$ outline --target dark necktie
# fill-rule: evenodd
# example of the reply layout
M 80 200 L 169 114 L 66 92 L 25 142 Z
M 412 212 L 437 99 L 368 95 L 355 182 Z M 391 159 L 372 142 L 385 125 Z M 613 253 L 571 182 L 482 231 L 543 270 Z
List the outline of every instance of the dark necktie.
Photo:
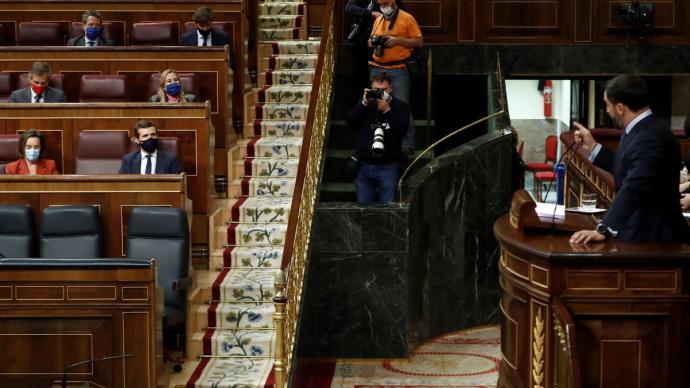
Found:
M 41 100 L 42 95 L 37 95 L 33 98 L 35 99 L 35 103 L 40 103 L 40 98 Z
M 204 36 L 203 39 L 203 46 L 209 46 L 208 41 L 209 36 L 207 35 L 208 36 Z
M 151 156 L 150 154 L 145 156 L 147 160 L 146 162 L 145 173 L 146 174 L 152 174 L 152 163 L 151 159 L 152 155 Z
M 87 42 L 88 46 L 93 47 L 95 43 L 94 41 L 89 41 Z

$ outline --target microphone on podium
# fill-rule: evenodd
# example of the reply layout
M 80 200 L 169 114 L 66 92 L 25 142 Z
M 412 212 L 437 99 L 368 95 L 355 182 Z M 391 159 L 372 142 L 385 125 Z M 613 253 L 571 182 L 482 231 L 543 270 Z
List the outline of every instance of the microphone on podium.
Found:
M 118 359 L 122 359 L 134 356 L 131 353 L 129 354 L 124 354 L 112 356 L 103 357 L 99 358 L 94 358 L 76 363 L 67 366 L 63 369 L 62 384 L 62 388 L 66 388 L 67 384 L 66 372 L 70 369 L 74 367 L 82 365 L 93 362 L 109 360 Z
M 564 157 L 568 154 L 571 149 L 573 149 L 573 146 L 577 144 L 573 151 L 574 154 L 581 145 L 581 142 L 578 142 L 577 139 L 574 139 L 573 143 L 568 146 L 554 165 L 554 166 L 558 166 L 562 162 Z M 558 207 L 558 202 L 554 206 L 553 212 L 550 221 L 552 230 L 555 228 L 555 220 L 556 214 Z M 547 189 L 543 198 L 545 202 L 547 198 L 553 184 L 554 180 L 552 180 L 547 187 Z M 571 163 L 570 158 L 568 158 L 565 166 L 567 171 L 567 166 Z

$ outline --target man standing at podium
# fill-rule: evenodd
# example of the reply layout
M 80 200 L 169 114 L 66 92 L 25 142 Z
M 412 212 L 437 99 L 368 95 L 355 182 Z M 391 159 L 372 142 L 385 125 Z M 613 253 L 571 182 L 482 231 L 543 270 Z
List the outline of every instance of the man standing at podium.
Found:
M 649 108 L 649 101 L 645 82 L 639 77 L 631 75 L 622 75 L 608 81 L 604 94 L 607 112 L 617 126 L 624 129 L 616 153 L 609 152 L 596 142 L 588 129 L 578 123 L 573 123 L 577 127 L 575 138 L 589 154 L 589 159 L 597 166 L 613 174 L 616 188 L 616 194 L 605 217 L 595 230 L 585 230 L 577 232 L 570 239 L 571 243 L 586 243 L 603 241 L 610 236 L 622 241 L 635 242 L 678 243 L 688 241 L 688 230 L 680 208 L 678 189 L 679 181 L 678 169 L 681 164 L 680 148 L 674 136 L 665 123 L 654 116 Z

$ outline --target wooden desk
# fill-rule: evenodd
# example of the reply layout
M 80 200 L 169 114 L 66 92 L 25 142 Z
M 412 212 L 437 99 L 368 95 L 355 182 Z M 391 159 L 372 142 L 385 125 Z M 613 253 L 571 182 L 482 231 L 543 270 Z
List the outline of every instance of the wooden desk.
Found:
M 214 11 L 214 21 L 231 23 L 232 27 L 233 50 L 235 54 L 236 69 L 245 69 L 246 46 L 249 30 L 245 8 L 246 0 L 209 0 L 202 3 L 184 0 L 127 0 L 123 1 L 113 0 L 92 1 L 88 0 L 27 0 L 3 0 L 0 12 L 0 22 L 9 38 L 9 44 L 13 44 L 18 22 L 28 21 L 43 21 L 60 22 L 68 25 L 81 20 L 81 14 L 87 10 L 97 10 L 101 12 L 104 21 L 123 24 L 125 36 L 130 35 L 133 23 L 145 21 L 167 21 L 176 22 L 180 33 L 185 32 L 185 23 L 191 21 L 192 14 L 201 5 L 210 6 Z M 233 104 L 236 108 L 237 115 L 241 115 L 245 81 L 245 71 L 236 71 L 233 78 L 234 90 Z M 185 66 L 169 65 L 179 71 L 183 70 Z M 164 66 L 153 71 L 163 71 Z M 218 129 L 224 128 L 216 124 Z M 179 59 L 185 59 L 182 54 Z M 29 71 L 27 67 L 21 70 Z M 242 116 L 236 116 L 237 120 Z
M 30 128 L 38 129 L 45 134 L 47 145 L 47 157 L 55 159 L 62 174 L 75 174 L 75 154 L 79 132 L 88 130 L 115 131 L 130 131 L 139 118 L 148 118 L 157 123 L 160 136 L 171 136 L 178 137 L 180 141 L 180 152 L 179 159 L 189 182 L 189 195 L 193 202 L 195 214 L 208 214 L 208 196 L 215 192 L 213 184 L 213 129 L 209 121 L 210 109 L 206 103 L 180 104 L 168 104 L 100 103 L 93 104 L 0 104 L 0 132 L 9 134 L 18 133 Z
M 67 175 L 39 176 L 12 176 L 0 175 L 0 204 L 25 204 L 33 208 L 38 230 L 41 210 L 47 207 L 71 204 L 93 205 L 98 206 L 103 228 L 104 240 L 104 254 L 109 257 L 121 257 L 126 255 L 126 245 L 127 227 L 132 208 L 138 206 L 160 206 L 186 209 L 185 180 L 184 175 L 155 175 L 151 176 L 129 175 L 71 176 Z M 207 231 L 207 220 L 201 215 L 197 215 L 191 225 Z M 205 241 L 196 241 L 192 241 L 198 244 L 205 244 Z
M 501 327 L 501 349 L 504 360 L 499 369 L 499 387 L 655 387 L 676 388 L 687 387 L 690 371 L 686 364 L 690 356 L 690 284 L 690 246 L 618 243 L 613 241 L 589 246 L 573 247 L 567 242 L 571 233 L 557 234 L 535 231 L 521 233 L 512 228 L 507 215 L 499 219 L 494 226 L 494 233 L 501 246 L 500 281 L 503 292 L 500 307 L 503 316 Z
M 200 85 L 200 101 L 211 101 L 210 116 L 215 130 L 215 146 L 223 150 L 227 142 L 234 143 L 235 137 L 230 113 L 231 103 L 227 93 L 229 85 L 226 49 L 221 47 L 101 47 L 93 48 L 71 47 L 3 47 L 0 51 L 0 71 L 22 74 L 28 72 L 33 61 L 46 61 L 51 64 L 53 72 L 65 75 L 64 85 L 68 102 L 78 102 L 80 77 L 85 74 L 124 75 L 128 76 L 133 101 L 149 102 L 149 85 L 151 74 L 160 72 L 167 68 L 172 68 L 179 72 L 194 72 Z M 234 103 L 238 108 L 242 106 L 242 95 Z M 226 160 L 224 152 L 220 151 L 222 158 L 217 160 Z M 224 164 L 220 164 L 219 171 L 224 171 Z M 241 117 L 242 109 L 234 113 Z M 124 128 L 131 128 L 131 124 Z
M 49 387 L 54 380 L 61 380 L 64 366 L 89 359 L 130 353 L 134 356 L 123 360 L 104 361 L 75 367 L 67 375 L 69 380 L 91 381 L 106 387 L 155 387 L 162 360 L 159 353 L 162 346 L 156 335 L 157 316 L 156 309 L 155 264 L 153 260 L 106 259 L 96 260 L 75 260 L 71 261 L 34 259 L 0 259 L 0 370 L 0 382 L 3 388 Z

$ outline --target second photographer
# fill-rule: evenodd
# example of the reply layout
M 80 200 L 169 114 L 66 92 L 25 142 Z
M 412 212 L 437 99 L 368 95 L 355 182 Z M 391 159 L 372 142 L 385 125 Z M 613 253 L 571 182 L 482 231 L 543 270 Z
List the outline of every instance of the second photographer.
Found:
M 356 127 L 358 132 L 356 137 L 354 158 L 359 160 L 359 167 L 355 179 L 356 196 L 359 203 L 369 203 L 376 202 L 381 203 L 392 202 L 395 197 L 399 172 L 399 161 L 401 157 L 401 143 L 409 125 L 410 112 L 407 104 L 393 96 L 393 85 L 386 72 L 373 76 L 371 89 L 365 89 L 363 96 L 348 113 L 346 121 L 349 127 Z

